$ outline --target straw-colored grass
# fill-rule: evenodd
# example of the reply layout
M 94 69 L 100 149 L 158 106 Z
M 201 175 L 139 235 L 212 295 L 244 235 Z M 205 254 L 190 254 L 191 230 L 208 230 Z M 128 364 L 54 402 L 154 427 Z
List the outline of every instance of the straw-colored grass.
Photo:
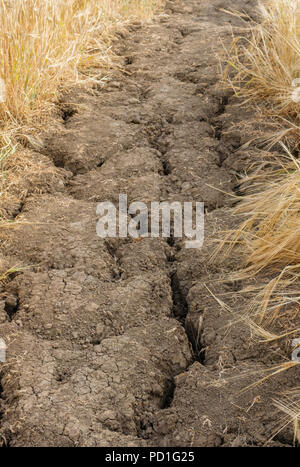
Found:
M 238 205 L 237 211 L 245 219 L 237 230 L 228 234 L 225 242 L 229 245 L 228 252 L 236 242 L 243 244 L 248 252 L 243 276 L 253 276 L 263 271 L 274 276 L 255 298 L 255 304 L 252 309 L 259 318 L 260 325 L 266 319 L 272 324 L 271 316 L 282 317 L 280 309 L 294 304 L 298 307 L 298 294 L 294 295 L 294 288 L 300 276 L 300 164 L 295 146 L 295 134 L 300 144 L 300 130 L 299 125 L 300 111 L 300 67 L 300 0 L 270 0 L 260 5 L 262 23 L 251 22 L 248 36 L 234 38 L 225 75 L 238 97 L 244 99 L 244 105 L 254 104 L 259 107 L 259 113 L 273 122 L 273 126 L 278 128 L 284 123 L 286 130 L 279 129 L 274 131 L 273 142 L 281 147 L 281 155 L 262 152 L 263 156 L 259 170 L 241 179 L 241 188 L 246 194 Z M 286 293 L 282 296 L 283 287 Z
M 259 4 L 262 20 L 261 24 L 251 23 L 250 30 L 250 36 L 235 37 L 231 51 L 231 56 L 228 61 L 228 65 L 236 71 L 234 78 L 231 83 L 238 96 L 258 102 L 263 99 L 271 112 L 276 116 L 281 115 L 292 115 L 298 117 L 299 105 L 293 101 L 293 97 L 298 97 L 294 90 L 298 83 L 294 80 L 300 79 L 300 0 L 269 0 Z
M 115 29 L 122 26 L 133 17 L 143 20 L 150 19 L 157 7 L 163 4 L 163 0 L 0 0 L 0 76 L 5 86 L 5 101 L 0 106 L 0 116 L 2 123 L 8 121 L 18 126 L 41 117 L 41 114 L 49 112 L 49 105 L 54 102 L 62 85 L 65 87 L 89 78 L 98 79 L 103 75 L 103 69 L 110 65 L 110 47 Z
M 264 153 L 260 168 L 241 179 L 241 191 L 245 191 L 236 208 L 243 220 L 237 230 L 228 233 L 224 242 L 229 253 L 234 245 L 240 244 L 246 253 L 244 268 L 236 274 L 241 278 L 260 277 L 255 282 L 262 285 L 256 289 L 247 314 L 243 316 L 259 339 L 270 341 L 285 339 L 287 343 L 300 336 L 300 164 L 299 160 L 300 142 L 300 0 L 271 0 L 260 3 L 261 20 L 259 24 L 252 21 L 247 34 L 234 37 L 225 72 L 225 78 L 243 105 L 257 107 L 259 111 L 261 126 L 260 143 L 263 139 L 269 143 L 267 150 L 276 145 L 276 153 Z M 284 420 L 284 425 L 292 419 L 295 429 L 295 437 L 300 443 L 299 422 L 299 389 L 292 404 L 287 402 L 276 405 L 288 416 Z
M 274 437 L 278 434 L 284 429 L 291 423 L 293 424 L 294 428 L 294 443 L 300 444 L 300 406 L 299 402 L 300 398 L 300 389 L 296 388 L 295 390 L 287 392 L 288 393 L 284 394 L 281 400 L 275 400 L 275 405 L 279 410 L 285 414 L 281 419 L 279 426 L 273 436 Z

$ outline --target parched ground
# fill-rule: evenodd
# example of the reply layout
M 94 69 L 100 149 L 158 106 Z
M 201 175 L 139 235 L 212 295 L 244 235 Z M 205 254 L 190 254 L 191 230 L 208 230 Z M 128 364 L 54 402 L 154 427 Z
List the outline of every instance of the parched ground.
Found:
M 223 279 L 241 265 L 242 252 L 235 251 L 228 260 L 209 262 L 219 231 L 235 226 L 237 221 L 232 212 L 232 199 L 236 185 L 236 173 L 246 164 L 248 153 L 236 151 L 248 138 L 242 131 L 227 131 L 244 117 L 229 93 L 218 88 L 218 51 L 231 41 L 232 27 L 242 27 L 242 22 L 222 10 L 230 8 L 254 14 L 254 1 L 187 0 L 168 2 L 166 13 L 144 28 L 138 22 L 122 32 L 115 48 L 123 67 L 112 76 L 105 88 L 89 90 L 74 89 L 61 101 L 56 131 L 42 134 L 43 146 L 35 156 L 53 168 L 53 176 L 40 181 L 39 192 L 27 186 L 28 196 L 21 206 L 10 209 L 20 224 L 18 229 L 10 230 L 0 250 L 7 267 L 19 264 L 31 266 L 2 286 L 0 306 L 0 335 L 8 344 L 8 362 L 0 367 L 0 427 L 3 444 L 9 446 L 261 446 L 274 434 L 278 417 L 271 400 L 283 389 L 299 384 L 299 374 L 292 371 L 243 393 L 242 389 L 259 379 L 259 372 L 289 357 L 288 350 L 253 345 L 248 327 L 235 319 L 247 302 L 247 296 L 237 296 L 240 285 Z M 118 201 L 119 193 L 128 193 L 128 201 L 204 201 L 206 208 L 206 238 L 203 250 L 187 250 L 178 239 L 103 240 L 96 236 L 96 207 L 99 201 Z M 274 445 L 292 445 L 292 430 L 287 428 L 270 443 Z M 231 307 L 233 313 L 222 308 L 215 297 L 219 297 Z

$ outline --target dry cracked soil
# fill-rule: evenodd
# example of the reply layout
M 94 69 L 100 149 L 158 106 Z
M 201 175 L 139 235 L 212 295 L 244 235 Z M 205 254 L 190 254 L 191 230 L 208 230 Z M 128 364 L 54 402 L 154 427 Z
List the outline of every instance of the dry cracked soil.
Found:
M 1 246 L 1 256 L 7 267 L 19 264 L 30 266 L 2 285 L 0 307 L 0 335 L 8 343 L 7 362 L 0 367 L 0 434 L 4 446 L 262 446 L 271 438 L 279 416 L 271 405 L 275 394 L 295 384 L 298 376 L 293 372 L 243 392 L 244 388 L 255 381 L 256 373 L 279 361 L 278 351 L 267 353 L 263 345 L 253 344 L 248 327 L 234 319 L 230 311 L 221 307 L 215 296 L 222 296 L 233 310 L 240 311 L 248 299 L 234 294 L 241 284 L 223 279 L 241 263 L 241 252 L 235 251 L 225 260 L 209 261 L 219 232 L 235 226 L 236 219 L 232 212 L 232 195 L 236 188 L 236 174 L 249 156 L 236 150 L 247 140 L 247 135 L 234 127 L 245 117 L 229 92 L 218 87 L 219 51 L 231 42 L 232 29 L 244 26 L 239 19 L 226 13 L 224 9 L 242 10 L 251 16 L 255 14 L 253 1 L 187 0 L 167 2 L 166 12 L 149 25 L 134 23 L 120 33 L 114 47 L 122 67 L 111 75 L 105 86 L 91 89 L 73 88 L 59 103 L 56 129 L 42 134 L 43 145 L 34 156 L 54 170 L 40 179 L 37 191 L 29 183 L 26 199 L 18 206 L 6 207 L 18 222 L 18 229 L 11 230 Z M 101 239 L 96 234 L 96 205 L 102 201 L 118 202 L 118 193 L 126 193 L 129 201 L 205 201 L 205 246 L 200 250 L 186 249 L 181 239 Z M 293 442 L 293 431 L 287 427 L 269 444 L 289 447 Z

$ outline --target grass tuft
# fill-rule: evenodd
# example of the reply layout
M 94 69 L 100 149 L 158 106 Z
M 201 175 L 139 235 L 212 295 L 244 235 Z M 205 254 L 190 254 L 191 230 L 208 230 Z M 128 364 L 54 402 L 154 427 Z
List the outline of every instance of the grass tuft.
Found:
M 2 122 L 7 121 L 22 125 L 26 122 L 39 118 L 49 110 L 49 106 L 54 102 L 62 85 L 66 87 L 92 77 L 96 80 L 103 76 L 103 70 L 110 66 L 111 53 L 110 46 L 115 31 L 133 18 L 144 20 L 149 19 L 162 1 L 158 0 L 20 0 L 0 0 L 0 72 L 1 84 L 0 95 L 3 96 L 3 86 L 5 86 L 5 98 L 0 107 L 0 117 Z
M 260 120 L 260 143 L 264 141 L 266 151 L 261 151 L 262 158 L 255 171 L 253 163 L 251 169 L 240 181 L 240 192 L 243 193 L 236 208 L 236 212 L 242 219 L 239 228 L 226 234 L 221 246 L 228 255 L 234 246 L 239 245 L 246 253 L 243 268 L 235 275 L 240 278 L 253 278 L 257 285 L 247 313 L 243 318 L 249 325 L 254 335 L 266 342 L 272 342 L 283 339 L 288 348 L 293 339 L 300 336 L 300 170 L 300 0 L 269 0 L 260 4 L 261 22 L 251 21 L 246 34 L 235 35 L 229 54 L 224 75 L 225 80 L 243 105 L 257 107 Z M 286 414 L 283 427 L 292 420 L 295 430 L 295 442 L 300 440 L 299 423 L 299 390 L 292 404 L 287 399 L 281 403 L 277 401 L 276 406 Z M 283 363 L 278 372 L 292 368 L 297 362 L 290 361 Z

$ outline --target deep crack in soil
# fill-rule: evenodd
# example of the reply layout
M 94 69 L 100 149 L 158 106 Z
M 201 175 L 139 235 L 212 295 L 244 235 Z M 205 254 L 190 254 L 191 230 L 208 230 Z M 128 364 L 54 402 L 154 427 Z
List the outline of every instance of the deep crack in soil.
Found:
M 59 190 L 28 196 L 17 218 L 22 223 L 2 249 L 7 263 L 33 265 L 6 285 L 0 305 L 0 333 L 8 343 L 8 364 L 1 368 L 1 435 L 12 446 L 226 446 L 261 445 L 271 436 L 276 418 L 269 404 L 274 393 L 290 383 L 284 379 L 239 395 L 239 391 L 254 380 L 251 373 L 265 368 L 270 362 L 260 348 L 250 346 L 250 331 L 240 323 L 228 328 L 233 316 L 220 308 L 212 294 L 223 295 L 234 310 L 241 310 L 245 302 L 235 294 L 236 284 L 220 281 L 239 264 L 242 255 L 237 253 L 223 263 L 209 263 L 218 231 L 234 226 L 236 221 L 231 212 L 232 198 L 235 180 L 229 157 L 240 142 L 223 135 L 224 124 L 229 125 L 227 111 L 239 113 L 227 92 L 218 90 L 218 51 L 231 41 L 231 27 L 241 27 L 239 19 L 221 10 L 228 7 L 253 13 L 254 1 L 187 0 L 167 2 L 167 13 L 148 26 L 131 25 L 129 34 L 114 46 L 125 69 L 115 73 L 104 88 L 91 90 L 73 89 L 59 104 L 61 119 L 55 134 L 45 133 L 43 152 L 60 170 Z M 118 202 L 119 193 L 126 193 L 129 201 L 204 201 L 206 208 L 206 238 L 203 250 L 187 250 L 179 239 L 103 240 L 96 236 L 96 204 L 102 201 Z M 287 429 L 282 435 L 281 443 L 292 444 L 292 432 Z

